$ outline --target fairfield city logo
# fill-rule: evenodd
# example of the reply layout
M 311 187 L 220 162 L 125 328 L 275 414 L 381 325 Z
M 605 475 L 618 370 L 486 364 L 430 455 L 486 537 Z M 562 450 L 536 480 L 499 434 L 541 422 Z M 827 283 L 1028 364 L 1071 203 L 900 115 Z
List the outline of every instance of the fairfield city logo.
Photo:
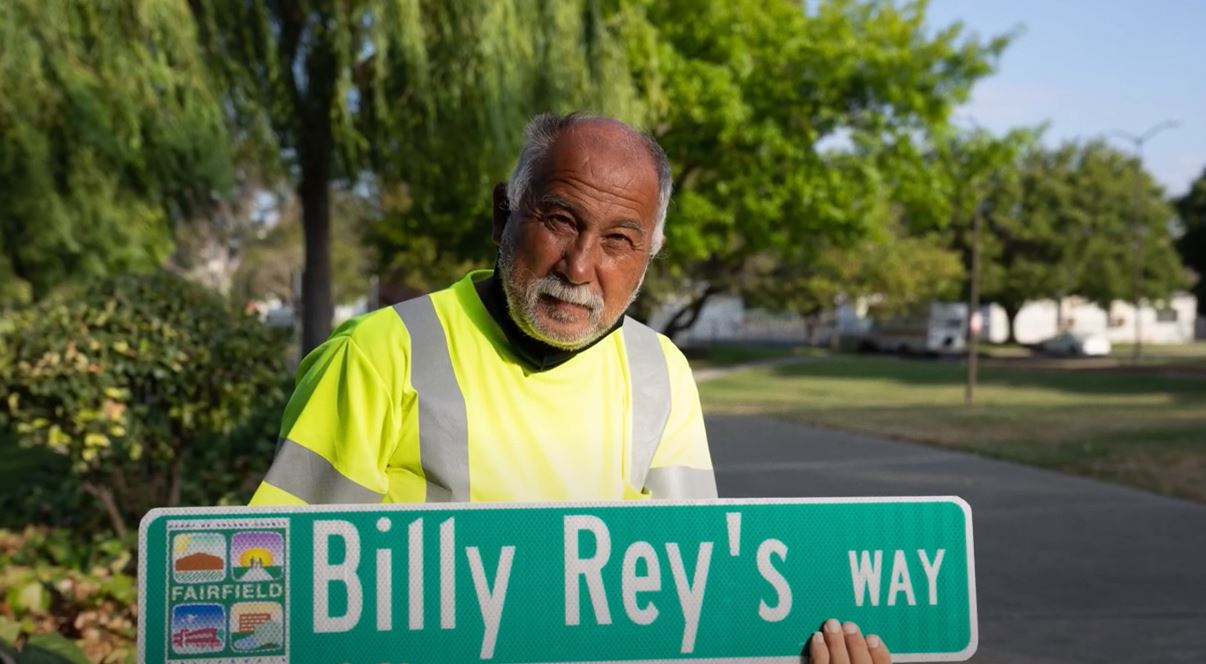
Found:
M 251 664 L 265 664 L 288 661 L 287 625 L 288 607 L 287 567 L 288 521 L 281 519 L 240 519 L 225 521 L 178 521 L 169 523 L 167 533 L 170 556 L 167 595 L 168 614 L 166 662 L 237 662 Z

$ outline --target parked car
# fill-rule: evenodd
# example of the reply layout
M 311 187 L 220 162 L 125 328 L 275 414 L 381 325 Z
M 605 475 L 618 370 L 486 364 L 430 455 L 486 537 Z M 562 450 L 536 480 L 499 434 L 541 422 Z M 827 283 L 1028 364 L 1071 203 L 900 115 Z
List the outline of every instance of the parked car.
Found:
M 1065 356 L 1108 356 L 1111 351 L 1111 345 L 1109 341 L 1104 335 L 1092 333 L 1064 332 L 1038 343 L 1033 346 L 1034 351 L 1043 354 Z

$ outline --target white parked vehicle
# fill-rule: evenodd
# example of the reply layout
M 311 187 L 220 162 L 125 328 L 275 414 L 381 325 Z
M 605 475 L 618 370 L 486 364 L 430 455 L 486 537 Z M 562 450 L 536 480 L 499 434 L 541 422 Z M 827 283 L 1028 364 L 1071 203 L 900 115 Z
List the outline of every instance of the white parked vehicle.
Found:
M 1066 356 L 1108 356 L 1112 349 L 1110 341 L 1103 334 L 1091 333 L 1064 332 L 1034 345 L 1034 351 L 1044 354 Z
M 966 346 L 967 306 L 961 303 L 933 302 L 919 312 L 887 318 L 874 318 L 871 328 L 862 338 L 859 346 L 866 350 L 886 352 L 932 354 L 951 354 L 964 352 Z

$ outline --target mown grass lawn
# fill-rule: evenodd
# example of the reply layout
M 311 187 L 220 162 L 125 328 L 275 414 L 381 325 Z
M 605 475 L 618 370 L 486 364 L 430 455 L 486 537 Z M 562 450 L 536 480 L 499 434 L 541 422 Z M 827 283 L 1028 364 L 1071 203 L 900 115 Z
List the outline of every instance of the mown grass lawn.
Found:
M 708 346 L 694 347 L 687 347 L 682 350 L 688 358 L 692 367 L 697 370 L 704 368 L 718 368 L 740 364 L 792 357 L 822 356 L 824 352 L 817 349 L 779 344 L 752 345 L 740 344 L 717 344 Z
M 764 413 L 826 427 L 859 431 L 953 448 L 1133 485 L 1166 494 L 1206 501 L 1206 372 L 1077 368 L 1047 368 L 1041 363 L 1024 362 L 983 368 L 975 407 L 963 406 L 963 366 L 961 362 L 865 356 L 834 356 L 792 365 L 748 370 L 701 384 L 705 413 Z
M 1189 343 L 1173 344 L 1144 344 L 1141 348 L 1141 355 L 1140 364 L 1149 365 L 1173 365 L 1206 367 L 1206 341 L 1197 341 Z M 1114 344 L 1112 349 L 1111 356 L 1127 363 L 1132 361 L 1134 348 L 1133 344 Z

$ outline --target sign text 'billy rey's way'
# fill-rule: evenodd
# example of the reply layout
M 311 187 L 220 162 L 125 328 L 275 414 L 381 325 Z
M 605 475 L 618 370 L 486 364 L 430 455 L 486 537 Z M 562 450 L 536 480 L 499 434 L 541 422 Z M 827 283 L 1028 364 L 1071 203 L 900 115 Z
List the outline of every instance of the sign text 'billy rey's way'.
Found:
M 325 519 L 314 523 L 313 625 L 316 633 L 352 632 L 365 618 L 366 593 L 361 571 L 367 561 L 374 561 L 376 586 L 371 598 L 374 629 L 387 632 L 394 630 L 394 597 L 408 597 L 406 630 L 426 630 L 425 605 L 429 600 L 439 607 L 439 629 L 457 628 L 456 556 L 464 555 L 469 568 L 478 611 L 485 627 L 480 658 L 491 659 L 497 641 L 518 544 L 503 544 L 489 556 L 498 562 L 489 574 L 478 546 L 456 546 L 456 517 L 446 518 L 434 529 L 420 516 L 406 525 L 406 569 L 403 582 L 393 571 L 394 550 L 385 547 L 363 552 L 359 532 L 351 521 Z M 576 626 L 582 623 L 586 594 L 595 624 L 612 625 L 614 615 L 604 587 L 615 584 L 619 588 L 624 618 L 639 626 L 653 624 L 667 607 L 648 597 L 663 589 L 663 570 L 668 568 L 683 624 L 681 653 L 693 652 L 716 542 L 704 540 L 685 553 L 679 542 L 664 542 L 661 552 L 648 541 L 633 541 L 612 561 L 614 543 L 606 523 L 594 515 L 578 514 L 564 516 L 564 625 Z M 946 550 L 941 548 L 931 552 L 919 548 L 915 553 L 889 549 L 890 567 L 884 568 L 884 550 L 849 550 L 849 581 L 855 606 L 919 602 L 912 578 L 922 580 L 923 601 L 934 607 L 938 604 L 938 580 Z M 790 548 L 781 540 L 769 538 L 758 543 L 754 557 L 757 571 L 767 586 L 756 607 L 757 619 L 773 623 L 787 619 L 791 613 L 795 593 L 776 563 L 786 561 Z M 425 586 L 424 540 L 428 529 L 438 530 L 439 550 L 439 587 L 430 594 Z M 728 527 L 728 554 L 739 556 L 741 512 L 725 514 Z M 338 615 L 331 609 L 330 592 L 338 584 L 348 598 Z M 391 518 L 382 515 L 375 529 L 386 534 L 394 528 Z M 332 562 L 331 544 L 338 538 L 345 553 L 338 562 Z M 584 539 L 589 539 L 593 553 L 583 556 Z

